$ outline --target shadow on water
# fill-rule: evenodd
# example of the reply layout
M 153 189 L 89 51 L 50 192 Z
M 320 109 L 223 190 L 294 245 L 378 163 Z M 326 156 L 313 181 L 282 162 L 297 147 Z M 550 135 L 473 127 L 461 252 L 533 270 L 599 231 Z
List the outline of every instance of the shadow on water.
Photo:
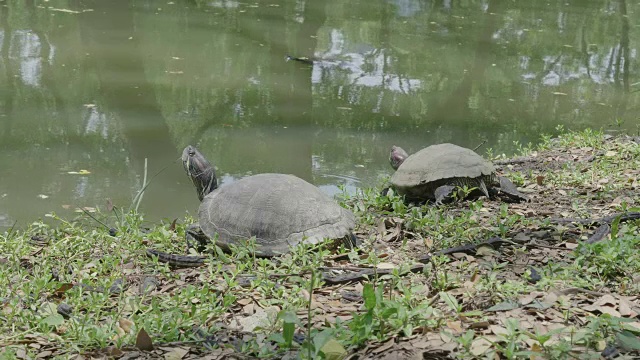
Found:
M 83 50 L 87 55 L 83 64 L 86 72 L 94 72 L 98 75 L 100 92 L 94 109 L 119 125 L 126 149 L 128 167 L 135 173 L 137 188 L 141 188 L 146 158 L 148 180 L 152 183 L 146 188 L 142 209 L 155 208 L 154 215 L 167 216 L 175 213 L 165 200 L 167 186 L 183 181 L 185 177 L 178 159 L 181 152 L 174 144 L 167 125 L 158 105 L 153 86 L 147 79 L 140 40 L 143 36 L 137 32 L 134 23 L 133 9 L 135 1 L 124 0 L 101 1 L 97 0 L 79 0 L 77 8 L 94 10 L 79 17 L 79 29 Z M 186 207 L 188 200 L 176 198 L 171 205 L 181 209 Z M 166 214 L 158 214 L 157 206 L 167 208 Z

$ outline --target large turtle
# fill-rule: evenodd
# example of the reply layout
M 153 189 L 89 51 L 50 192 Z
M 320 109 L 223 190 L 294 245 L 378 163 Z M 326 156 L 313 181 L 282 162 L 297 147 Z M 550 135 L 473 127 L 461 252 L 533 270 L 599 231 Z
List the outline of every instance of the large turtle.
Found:
M 471 150 L 452 144 L 444 143 L 427 147 L 410 156 L 401 148 L 396 146 L 392 147 L 389 158 L 391 165 L 396 171 L 391 178 L 391 185 L 400 195 L 404 195 L 409 200 L 434 200 L 438 204 L 451 197 L 457 187 L 476 188 L 483 195 L 490 197 L 489 190 L 499 190 L 511 198 L 518 200 L 526 200 L 527 198 L 517 190 L 516 186 L 509 180 L 496 174 L 493 164 Z
M 262 174 L 246 177 L 218 188 L 215 169 L 194 146 L 188 146 L 183 150 L 182 159 L 184 168 L 194 185 L 201 203 L 198 214 L 200 224 L 193 224 L 187 230 L 187 244 L 202 250 L 211 238 L 216 237 L 216 244 L 224 250 L 229 250 L 229 245 L 237 245 L 252 237 L 256 238 L 256 256 L 267 257 L 287 253 L 291 248 L 301 243 L 317 243 L 325 239 L 345 239 L 347 245 L 355 246 L 355 238 L 351 231 L 355 225 L 355 218 L 352 212 L 342 207 L 317 187 L 293 175 L 277 174 Z

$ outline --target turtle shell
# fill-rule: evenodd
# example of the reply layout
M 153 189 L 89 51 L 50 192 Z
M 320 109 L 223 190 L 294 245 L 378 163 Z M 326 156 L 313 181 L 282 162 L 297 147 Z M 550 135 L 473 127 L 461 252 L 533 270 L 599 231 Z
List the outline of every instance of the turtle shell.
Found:
M 427 147 L 408 157 L 399 167 L 390 180 L 392 185 L 397 189 L 400 194 L 412 195 L 416 197 L 433 197 L 433 191 L 440 185 L 456 183 L 458 179 L 474 179 L 478 178 L 490 180 L 494 175 L 495 169 L 492 163 L 470 149 L 447 143 L 443 143 Z
M 256 256 L 272 256 L 288 252 L 290 248 L 302 242 L 315 244 L 325 239 L 337 239 L 349 236 L 355 225 L 354 215 L 348 210 L 343 208 L 317 187 L 293 175 L 277 174 L 260 174 L 244 178 L 219 188 L 207 195 L 203 200 L 199 209 L 199 217 L 200 225 L 204 233 L 211 238 L 217 237 L 217 245 L 227 249 L 229 244 L 239 244 L 255 235 L 256 241 Z

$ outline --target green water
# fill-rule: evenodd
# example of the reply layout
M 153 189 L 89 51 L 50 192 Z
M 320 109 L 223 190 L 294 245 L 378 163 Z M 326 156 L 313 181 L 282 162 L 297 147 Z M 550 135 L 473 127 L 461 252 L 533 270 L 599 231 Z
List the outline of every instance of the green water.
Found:
M 0 227 L 22 226 L 51 212 L 67 216 L 76 206 L 104 207 L 107 199 L 126 209 L 144 179 L 145 159 L 150 183 L 140 207 L 151 222 L 195 212 L 199 200 L 177 160 L 184 146 L 194 144 L 216 165 L 222 182 L 261 172 L 293 173 L 334 194 L 340 185 L 352 192 L 392 173 L 387 161 L 390 145 L 403 145 L 410 153 L 432 143 L 449 142 L 509 154 L 521 143 L 537 142 L 541 133 L 554 133 L 559 125 L 567 129 L 598 128 L 638 132 L 638 44 L 640 20 L 634 16 L 640 4 L 623 1 L 543 1 L 309 0 L 231 1 L 78 0 L 74 1 L 0 0 Z M 313 65 L 285 60 L 287 54 L 317 58 Z M 91 174 L 68 174 L 84 169 Z

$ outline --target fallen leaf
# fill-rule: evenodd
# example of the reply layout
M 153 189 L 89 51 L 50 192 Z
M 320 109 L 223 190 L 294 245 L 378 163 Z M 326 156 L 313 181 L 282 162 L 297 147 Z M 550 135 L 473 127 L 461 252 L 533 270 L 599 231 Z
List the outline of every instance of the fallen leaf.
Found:
M 491 342 L 487 341 L 486 339 L 480 338 L 476 338 L 472 343 L 470 348 L 470 352 L 475 356 L 479 356 L 483 354 L 492 346 Z
M 448 321 L 447 323 L 447 327 L 452 330 L 456 334 L 461 334 L 463 331 L 461 321 Z
M 127 333 L 129 333 L 130 332 L 132 327 L 134 324 L 133 322 L 125 318 L 122 318 L 118 320 L 119 326 Z
M 382 263 L 378 263 L 376 267 L 379 269 L 386 269 L 390 270 L 391 269 L 395 269 L 396 267 L 397 266 L 391 263 L 385 262 L 380 262 Z
M 596 301 L 593 305 L 599 306 L 608 305 L 616 305 L 618 302 L 616 298 L 609 294 L 605 294 Z
M 166 351 L 169 350 L 168 352 L 164 354 L 164 359 L 167 360 L 178 360 L 182 359 L 186 355 L 187 355 L 189 351 L 179 347 L 174 348 L 170 349 L 162 348 Z
M 37 354 L 36 357 L 37 358 L 46 358 L 52 355 L 52 351 L 45 350 L 47 351 L 42 351 Z
M 178 219 L 176 218 L 175 218 L 170 225 L 168 229 L 171 231 L 175 231 L 176 229 L 176 224 Z
M 631 304 L 626 299 L 622 298 L 621 298 L 619 302 L 618 312 L 619 311 L 621 316 L 626 317 L 631 316 L 633 313 L 631 306 Z
M 107 199 L 106 202 L 106 208 L 107 212 L 111 212 L 112 211 L 114 207 L 113 203 L 111 199 Z
M 489 329 L 493 334 L 498 335 L 504 335 L 504 336 L 508 335 L 508 331 L 504 327 L 497 325 L 491 325 L 490 324 Z
M 260 308 L 255 308 L 255 313 L 249 316 L 243 317 L 237 317 L 232 322 L 230 326 L 241 331 L 250 332 L 254 331 L 256 327 L 263 326 L 268 326 L 272 320 L 276 320 L 275 319 L 279 310 L 277 307 L 272 306 L 264 309 Z
M 70 289 L 73 288 L 73 284 L 67 283 L 66 284 L 62 284 L 59 288 L 54 291 L 53 296 L 58 297 L 62 297 L 63 294 Z
M 387 341 L 387 342 L 380 346 L 376 348 L 371 351 L 374 354 L 378 354 L 390 349 L 395 343 L 395 339 L 391 339 Z
M 235 302 L 238 304 L 242 306 L 245 306 L 253 302 L 253 300 L 249 298 L 242 298 L 244 299 L 239 299 Z
M 485 310 L 488 311 L 506 311 L 515 309 L 520 307 L 520 305 L 518 302 L 510 300 L 506 300 L 491 307 Z
M 141 350 L 146 351 L 151 351 L 154 349 L 153 345 L 152 340 L 145 330 L 142 327 L 137 335 L 136 342 L 136 347 Z
M 572 249 L 570 250 L 576 249 L 579 245 L 580 244 L 568 242 L 564 244 L 567 249 Z
M 91 174 L 91 172 L 85 169 L 82 169 L 78 171 L 71 171 L 67 172 L 68 174 L 77 175 L 86 175 Z

